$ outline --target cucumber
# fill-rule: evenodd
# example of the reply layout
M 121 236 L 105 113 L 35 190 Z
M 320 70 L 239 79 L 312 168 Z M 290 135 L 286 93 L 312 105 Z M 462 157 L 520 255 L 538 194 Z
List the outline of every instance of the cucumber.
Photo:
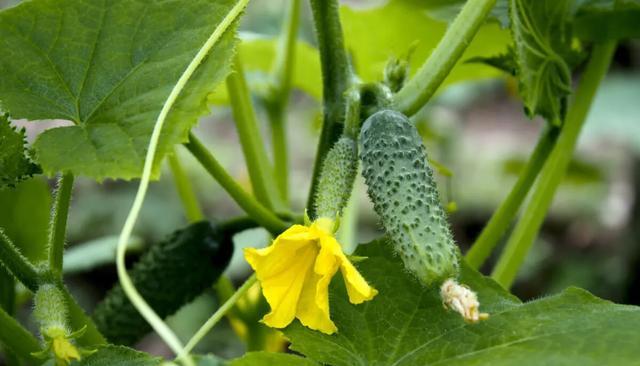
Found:
M 360 160 L 369 195 L 397 254 L 401 257 L 407 270 L 416 276 L 420 282 L 429 287 L 442 284 L 447 279 L 457 277 L 459 270 L 459 250 L 452 237 L 445 212 L 441 205 L 432 170 L 428 163 L 422 140 L 415 127 L 405 115 L 391 110 L 383 110 L 375 113 L 366 120 L 361 130 L 359 140 Z
M 153 246 L 140 259 L 129 273 L 136 288 L 158 315 L 163 318 L 175 313 L 178 309 L 192 300 L 213 284 L 222 273 L 231 259 L 233 248 L 231 237 L 223 234 L 208 222 L 201 221 L 176 231 L 163 241 Z M 152 329 L 130 302 L 119 284 L 111 289 L 104 300 L 96 308 L 93 318 L 98 328 L 111 343 L 126 345 L 132 345 Z
M 347 136 L 342 136 L 328 152 L 323 164 L 318 182 L 318 186 L 315 211 L 317 217 L 326 217 L 332 219 L 336 219 L 347 204 L 351 194 L 355 178 L 357 174 L 358 160 L 357 143 L 351 138 Z

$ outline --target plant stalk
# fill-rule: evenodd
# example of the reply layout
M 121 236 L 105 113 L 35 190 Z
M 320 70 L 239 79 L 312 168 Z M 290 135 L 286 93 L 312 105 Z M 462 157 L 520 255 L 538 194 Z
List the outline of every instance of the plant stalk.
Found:
M 187 220 L 192 223 L 200 221 L 204 219 L 204 215 L 195 193 L 192 185 L 175 151 L 168 156 L 168 160 L 174 180 L 174 182 L 183 206 Z
M 0 307 L 0 341 L 5 347 L 16 355 L 26 360 L 31 364 L 37 364 L 43 362 L 31 354 L 40 351 L 40 345 L 36 337 L 29 332 L 3 309 Z
M 187 343 L 182 353 L 178 355 L 176 359 L 179 360 L 190 352 L 209 332 L 215 325 L 235 304 L 256 282 L 258 277 L 254 274 L 248 278 L 242 286 L 214 313 Z
M 226 84 L 236 126 L 242 147 L 254 195 L 259 202 L 267 208 L 281 210 L 283 206 L 279 199 L 280 195 L 276 186 L 275 178 L 262 140 L 250 94 L 239 55 L 236 54 L 234 61 L 234 72 L 230 73 L 226 80 Z
M 352 79 L 352 71 L 344 45 L 341 25 L 339 17 L 339 0 L 310 0 L 313 15 L 321 62 L 323 85 L 323 123 L 315 160 L 310 190 L 306 207 L 310 218 L 315 218 L 315 202 L 317 186 L 320 172 L 326 154 L 342 133 L 346 101 L 345 92 L 349 89 Z
M 262 226 L 275 235 L 279 234 L 287 228 L 287 224 L 280 219 L 272 212 L 258 202 L 251 196 L 244 191 L 240 186 L 226 171 L 222 166 L 195 135 L 191 134 L 188 142 L 185 146 L 211 175 L 229 194 L 247 214 L 257 221 Z
M 68 172 L 62 174 L 58 181 L 58 185 L 55 199 L 51 214 L 48 245 L 48 260 L 50 269 L 55 276 L 61 277 L 63 269 L 63 259 L 66 236 L 66 229 L 74 179 L 73 173 Z
M 559 133 L 559 129 L 548 124 L 544 129 L 528 161 L 511 190 L 505 199 L 494 213 L 487 224 L 466 255 L 466 261 L 472 268 L 477 269 L 484 263 L 507 230 L 515 218 L 520 207 L 534 183 L 538 175 L 554 146 Z
M 32 292 L 36 292 L 40 282 L 40 275 L 35 267 L 27 258 L 23 256 L 19 249 L 15 246 L 9 237 L 5 234 L 3 229 L 0 227 L 0 263 L 19 281 Z
M 397 109 L 409 117 L 414 114 L 427 103 L 434 94 L 453 68 L 473 39 L 478 30 L 495 4 L 497 0 L 468 0 L 464 5 L 458 15 L 451 24 L 433 52 L 416 73 L 397 93 L 394 100 Z
M 510 288 L 522 264 L 538 233 L 553 199 L 554 195 L 564 176 L 572 156 L 581 129 L 598 88 L 608 69 L 615 49 L 615 41 L 595 45 L 588 64 L 579 85 L 556 144 L 542 169 L 534 190 L 521 218 L 514 229 L 499 260 L 492 274 L 493 278 L 505 288 Z
M 268 117 L 270 122 L 273 153 L 274 159 L 274 170 L 276 182 L 283 202 L 288 203 L 288 187 L 288 153 L 286 133 L 286 111 L 292 86 L 292 76 L 295 65 L 294 65 L 300 14 L 301 0 L 290 0 L 290 4 L 282 30 L 273 70 L 273 80 L 272 87 L 265 103 Z

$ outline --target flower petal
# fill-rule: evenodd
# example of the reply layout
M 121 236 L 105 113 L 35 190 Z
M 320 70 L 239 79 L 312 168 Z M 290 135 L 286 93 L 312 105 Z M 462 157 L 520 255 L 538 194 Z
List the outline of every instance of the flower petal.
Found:
M 349 260 L 342 251 L 341 246 L 333 236 L 326 236 L 321 239 L 321 245 L 323 249 L 325 248 L 332 252 L 339 264 L 347 290 L 350 302 L 354 304 L 358 304 L 372 299 L 377 295 L 378 291 L 371 287 Z M 316 263 L 315 270 L 318 271 L 318 263 Z M 319 257 L 317 261 L 321 261 Z
M 283 250 L 274 251 L 264 262 L 266 268 L 274 271 L 260 274 L 260 268 L 256 268 L 256 273 L 261 283 L 264 295 L 272 311 L 263 318 L 264 323 L 271 327 L 278 328 L 286 327 L 295 317 L 297 309 L 298 301 L 305 279 L 310 271 L 312 272 L 313 264 L 318 251 L 316 245 L 302 245 L 296 250 L 291 250 L 287 252 Z
M 333 267 L 322 276 L 314 271 L 309 272 L 305 281 L 298 305 L 296 317 L 301 321 L 301 323 L 311 329 L 318 330 L 326 334 L 334 334 L 338 329 L 330 318 L 328 288 L 332 278 L 338 268 L 337 262 Z

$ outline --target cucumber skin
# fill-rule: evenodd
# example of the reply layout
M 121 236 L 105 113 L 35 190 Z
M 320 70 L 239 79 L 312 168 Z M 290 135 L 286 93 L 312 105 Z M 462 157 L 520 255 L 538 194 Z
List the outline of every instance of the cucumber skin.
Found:
M 357 143 L 351 138 L 342 136 L 329 151 L 325 157 L 318 182 L 318 186 L 315 212 L 317 217 L 327 217 L 333 219 L 340 215 L 350 198 L 358 167 L 358 158 Z
M 230 238 L 224 238 L 208 221 L 201 221 L 174 232 L 167 238 L 151 247 L 132 268 L 129 273 L 135 286 L 143 297 L 162 319 L 174 313 L 181 307 L 191 301 L 214 283 L 228 265 L 233 252 L 233 245 Z M 99 330 L 112 344 L 131 345 L 151 331 L 151 327 L 130 302 L 119 284 L 110 290 L 105 298 L 96 308 L 93 314 L 93 318 Z
M 396 111 L 382 110 L 369 117 L 365 122 L 360 133 L 359 146 L 362 170 L 367 186 L 368 193 L 396 252 L 401 258 L 406 268 L 428 287 L 438 285 L 447 279 L 457 277 L 459 270 L 459 250 L 452 237 L 445 212 L 441 205 L 432 170 L 428 163 L 426 152 L 416 128 L 407 117 Z

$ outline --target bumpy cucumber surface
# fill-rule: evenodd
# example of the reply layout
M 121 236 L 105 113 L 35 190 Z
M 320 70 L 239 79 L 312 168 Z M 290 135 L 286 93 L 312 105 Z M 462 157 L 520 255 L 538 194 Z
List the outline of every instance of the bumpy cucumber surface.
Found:
M 230 238 L 225 237 L 208 222 L 202 221 L 176 231 L 163 241 L 154 245 L 140 259 L 129 273 L 137 289 L 154 310 L 163 318 L 176 312 L 179 308 L 192 300 L 215 282 L 227 266 L 233 252 L 233 246 Z M 98 328 L 109 341 L 116 344 L 132 345 L 152 329 L 127 298 L 120 285 L 115 285 L 96 309 L 93 316 Z
M 328 217 L 334 220 L 347 204 L 350 197 L 357 172 L 358 161 L 357 144 L 351 137 L 342 136 L 334 145 L 327 154 L 324 160 L 318 183 L 316 206 L 315 210 L 317 217 Z
M 391 110 L 383 110 L 374 114 L 366 120 L 360 133 L 359 144 L 363 173 L 368 189 L 368 193 L 394 247 L 408 270 L 427 286 L 438 285 L 446 279 L 456 277 L 459 270 L 459 251 L 452 238 L 445 212 L 441 205 L 432 170 L 428 163 L 426 153 L 420 137 L 415 127 L 405 115 Z

